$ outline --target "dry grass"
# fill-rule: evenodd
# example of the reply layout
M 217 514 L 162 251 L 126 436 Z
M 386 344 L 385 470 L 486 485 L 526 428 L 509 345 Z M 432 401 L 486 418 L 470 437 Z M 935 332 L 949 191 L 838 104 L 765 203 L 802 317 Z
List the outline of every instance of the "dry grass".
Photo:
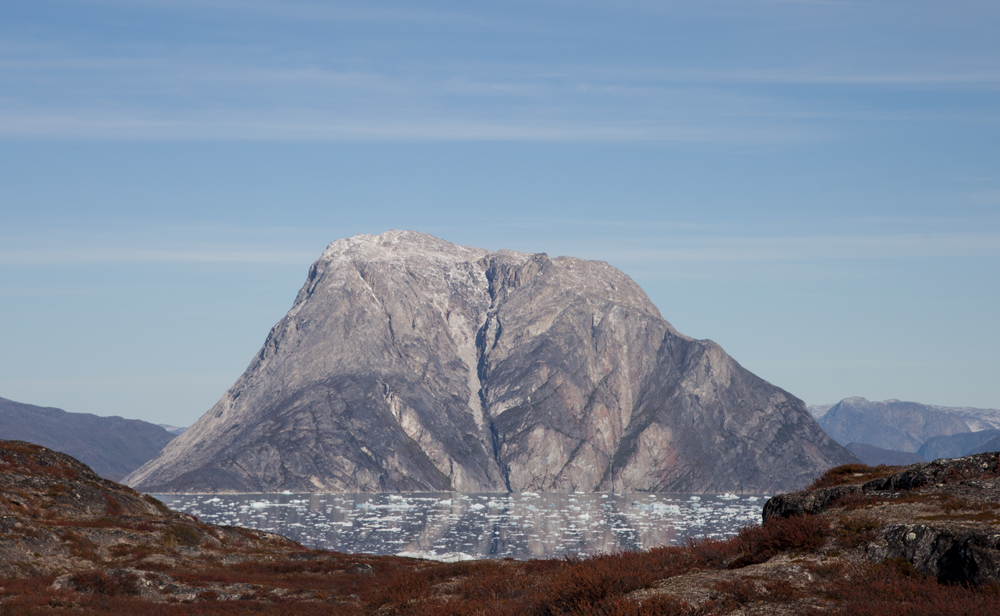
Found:
M 804 490 L 809 491 L 822 488 L 832 487 L 849 483 L 863 482 L 893 474 L 902 467 L 881 465 L 874 467 L 862 464 L 848 464 L 829 469 Z
M 893 560 L 873 565 L 843 566 L 820 583 L 818 590 L 834 605 L 804 612 L 809 616 L 827 615 L 832 616 L 987 616 L 1000 613 L 1000 587 L 990 586 L 973 589 L 964 586 L 939 584 L 933 577 L 921 575 L 906 561 Z
M 875 616 L 983 615 L 1000 613 L 1000 589 L 947 586 L 917 572 L 905 560 L 874 564 L 849 564 L 840 551 L 851 553 L 876 537 L 881 523 L 861 508 L 887 501 L 927 504 L 937 517 L 997 522 L 1000 504 L 971 502 L 941 494 L 906 491 L 895 496 L 846 495 L 836 505 L 843 509 L 830 517 L 808 516 L 769 520 L 764 525 L 747 527 L 731 538 L 690 540 L 684 546 L 556 560 L 499 560 L 447 563 L 313 551 L 250 530 L 208 526 L 171 512 L 159 501 L 127 492 L 113 492 L 94 481 L 77 482 L 91 487 L 96 515 L 63 520 L 46 507 L 67 495 L 76 469 L 39 463 L 42 449 L 15 443 L 0 455 L 0 469 L 16 467 L 16 473 L 48 477 L 51 485 L 40 485 L 34 507 L 29 496 L 12 488 L 0 504 L 28 523 L 20 535 L 57 534 L 59 550 L 92 563 L 96 570 L 77 573 L 68 582 L 70 589 L 53 589 L 53 576 L 24 576 L 0 580 L 0 616 L 144 614 L 149 616 L 330 614 L 357 615 L 497 616 L 512 615 L 546 616 L 567 615 L 635 616 L 657 614 L 700 616 L 760 611 L 760 606 L 783 605 L 789 613 Z M 659 581 L 693 572 L 716 570 L 712 598 L 706 603 L 693 607 L 656 591 Z M 769 578 L 761 573 L 781 564 L 746 569 L 778 555 L 828 557 L 826 562 L 794 564 L 809 571 L 808 582 Z M 814 483 L 813 488 L 865 481 L 894 473 L 897 467 L 849 465 L 830 470 Z M 955 471 L 963 480 L 984 473 L 981 465 Z M 229 554 L 249 559 L 237 564 L 218 564 Z M 7 571 L 27 573 L 28 565 L 13 565 Z M 166 516 L 157 517 L 147 503 Z M 156 592 L 155 601 L 142 594 Z
M 191 602 L 150 603 L 135 596 L 140 579 L 123 572 L 93 572 L 79 574 L 71 581 L 78 591 L 53 590 L 51 577 L 0 580 L 0 615 L 21 616 L 40 614 L 115 614 L 186 615 L 302 614 L 470 616 L 597 614 L 607 616 L 637 616 L 651 614 L 702 616 L 728 613 L 757 604 L 788 604 L 796 613 L 873 616 L 924 616 L 950 614 L 977 616 L 1000 613 L 1000 591 L 994 587 L 972 588 L 944 585 L 915 571 L 906 561 L 890 561 L 879 565 L 847 564 L 841 561 L 809 565 L 813 580 L 807 588 L 784 581 L 750 576 L 715 584 L 715 599 L 696 609 L 668 596 L 649 596 L 638 601 L 629 594 L 653 587 L 657 581 L 699 569 L 724 569 L 762 561 L 777 553 L 816 550 L 829 536 L 858 535 L 870 531 L 874 523 L 865 517 L 848 515 L 840 520 L 837 532 L 814 518 L 793 518 L 747 528 L 728 540 L 700 540 L 684 546 L 573 559 L 524 561 L 478 561 L 446 564 L 387 557 L 369 557 L 317 552 L 314 559 L 253 562 L 168 572 L 178 583 L 199 589 Z M 235 584 L 249 585 L 253 590 L 241 598 L 221 600 L 224 587 Z M 285 589 L 277 595 L 268 589 Z
M 813 516 L 795 516 L 781 519 L 771 519 L 761 526 L 749 526 L 741 529 L 733 541 L 741 555 L 729 564 L 729 568 L 736 568 L 766 561 L 778 554 L 789 551 L 798 552 L 815 550 L 823 546 L 826 539 L 831 533 L 829 524 L 825 519 Z

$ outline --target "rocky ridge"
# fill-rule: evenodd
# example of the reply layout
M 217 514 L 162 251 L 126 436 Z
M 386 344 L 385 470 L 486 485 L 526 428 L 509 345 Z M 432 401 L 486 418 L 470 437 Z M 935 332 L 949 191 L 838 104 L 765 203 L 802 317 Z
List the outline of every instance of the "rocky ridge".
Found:
M 72 456 L 82 461 L 104 478 L 118 481 L 157 455 L 175 435 L 159 426 L 144 421 L 112 417 L 103 417 L 85 413 L 73 413 L 56 408 L 35 406 L 0 398 L 0 439 L 21 440 L 39 444 Z
M 924 442 L 918 453 L 927 460 L 933 460 L 941 458 L 955 458 L 973 454 L 1000 450 L 1000 430 L 994 429 L 989 429 L 974 432 L 934 437 Z
M 925 462 L 929 460 L 918 454 L 906 452 L 887 450 L 863 443 L 848 443 L 845 447 L 857 456 L 859 460 L 865 464 L 872 466 L 882 465 L 897 466 Z
M 863 516 L 869 534 L 862 543 L 865 558 L 873 562 L 902 559 L 921 572 L 933 576 L 943 583 L 980 584 L 1000 584 L 1000 452 L 989 452 L 956 459 L 945 459 L 902 467 L 842 467 L 839 474 L 829 477 L 835 485 L 794 493 L 775 496 L 766 503 L 763 512 L 763 521 L 798 516 L 825 516 L 842 524 L 852 523 L 845 515 Z
M 387 491 L 594 491 L 765 492 L 802 486 L 824 469 L 856 459 L 824 434 L 797 398 L 749 373 L 711 341 L 694 340 L 675 331 L 632 280 L 606 263 L 563 257 L 461 247 L 421 233 L 390 231 L 378 236 L 357 236 L 332 243 L 313 266 L 289 313 L 272 330 L 258 356 L 220 402 L 125 482 L 150 492 Z
M 200 523 L 192 516 L 170 510 L 156 499 L 100 477 L 88 467 L 70 456 L 28 442 L 0 440 L 0 577 L 61 574 L 93 570 L 97 563 L 119 569 L 139 566 L 156 567 L 179 567 L 224 560 L 228 555 L 243 552 L 283 554 L 300 546 L 275 534 Z

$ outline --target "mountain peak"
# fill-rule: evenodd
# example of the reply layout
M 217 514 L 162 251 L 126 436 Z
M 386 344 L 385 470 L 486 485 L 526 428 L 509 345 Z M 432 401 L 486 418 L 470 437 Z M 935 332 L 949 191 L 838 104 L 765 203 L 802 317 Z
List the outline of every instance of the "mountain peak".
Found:
M 333 242 L 312 267 L 291 311 L 274 327 L 257 357 L 221 401 L 154 459 L 125 480 L 146 491 L 508 491 L 512 490 L 723 491 L 766 492 L 801 486 L 826 467 L 856 460 L 821 431 L 800 400 L 747 372 L 711 341 L 697 341 L 677 333 L 633 280 L 605 262 L 465 247 L 414 231 L 388 231 L 380 235 L 360 235 Z
M 389 260 L 417 256 L 440 260 L 457 259 L 476 260 L 484 257 L 490 252 L 477 248 L 471 248 L 453 244 L 429 234 L 410 230 L 389 230 L 379 235 L 361 234 L 331 242 L 323 253 L 321 260 L 351 259 L 372 260 Z

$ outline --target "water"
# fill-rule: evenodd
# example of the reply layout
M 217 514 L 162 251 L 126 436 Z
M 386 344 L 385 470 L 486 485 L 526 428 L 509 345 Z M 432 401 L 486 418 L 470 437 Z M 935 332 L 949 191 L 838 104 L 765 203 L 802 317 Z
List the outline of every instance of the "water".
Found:
M 170 508 L 193 514 L 203 521 L 223 525 L 237 525 L 279 533 L 310 547 L 350 553 L 397 554 L 449 560 L 472 558 L 546 558 L 640 549 L 681 544 L 689 537 L 721 537 L 733 534 L 742 526 L 759 522 L 766 495 L 605 494 L 601 493 L 522 493 L 506 494 L 413 493 L 395 494 L 309 494 L 155 495 Z

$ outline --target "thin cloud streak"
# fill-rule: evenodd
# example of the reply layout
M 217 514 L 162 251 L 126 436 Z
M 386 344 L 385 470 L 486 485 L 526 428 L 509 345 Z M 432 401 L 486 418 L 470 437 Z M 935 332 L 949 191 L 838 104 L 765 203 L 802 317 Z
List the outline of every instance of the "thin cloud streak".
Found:
M 285 21 L 396 21 L 422 23 L 484 23 L 484 21 L 466 13 L 440 12 L 430 10 L 359 8 L 328 5 L 324 3 L 223 0 L 68 0 L 68 3 L 86 6 L 109 7 L 123 9 L 148 8 L 161 9 L 179 12 L 185 10 L 212 11 L 226 11 L 242 19 L 257 18 L 279 19 Z
M 0 113 L 0 138 L 36 137 L 127 140 L 142 139 L 197 141 L 205 140 L 334 142 L 343 141 L 503 141 L 585 143 L 589 142 L 778 143 L 797 143 L 829 138 L 829 134 L 817 129 L 803 129 L 785 126 L 768 127 L 699 125 L 690 123 L 667 124 L 651 121 L 626 124 L 603 123 L 599 120 L 570 123 L 527 123 L 516 120 L 480 120 L 452 121 L 432 119 L 392 121 L 329 119 L 298 120 L 250 117 L 235 121 L 232 115 L 178 119 L 123 118 L 121 114 L 107 116 L 23 114 Z
M 903 360 L 879 359 L 869 359 L 853 358 L 846 360 L 822 360 L 798 359 L 791 361 L 777 361 L 744 359 L 741 363 L 758 371 L 768 368 L 778 368 L 840 370 L 848 369 L 853 370 L 888 368 L 906 368 L 941 366 L 943 362 L 934 362 Z
M 92 377 L 28 379 L 6 380 L 0 381 L 0 387 L 11 389 L 15 387 L 32 386 L 72 386 L 95 387 L 149 385 L 206 384 L 214 385 L 221 380 L 233 378 L 231 374 L 175 374 L 124 376 Z
M 646 81 L 656 83 L 682 83 L 686 82 L 831 85 L 888 85 L 892 86 L 917 85 L 972 85 L 990 86 L 990 90 L 1000 87 L 1000 69 L 973 71 L 962 70 L 917 72 L 907 71 L 897 71 L 871 72 L 867 70 L 854 73 L 821 69 L 773 68 L 768 69 L 719 70 L 699 69 L 648 71 L 643 70 L 607 71 L 622 79 Z
M 298 264 L 310 262 L 316 258 L 315 254 L 302 251 L 256 251 L 248 249 L 226 249 L 182 250 L 86 247 L 75 249 L 0 249 L 0 265 L 14 266 L 79 265 L 149 263 L 204 263 L 227 264 Z
M 849 300 L 853 302 L 859 301 L 872 302 L 890 302 L 913 303 L 965 305 L 969 303 L 967 300 L 950 300 L 922 298 L 889 297 L 822 294 L 790 293 L 776 293 L 777 296 L 792 297 L 801 297 L 821 299 L 840 299 Z
M 569 249 L 568 254 L 599 254 L 601 259 L 618 263 L 638 264 L 710 262 L 791 261 L 973 257 L 987 258 L 1000 256 L 1000 233 L 951 233 L 947 234 L 923 234 L 831 236 L 686 238 L 656 240 L 655 246 L 635 248 L 636 243 L 654 244 L 651 240 L 629 240 L 627 247 L 614 241 L 586 241 L 587 249 L 572 242 L 551 242 Z M 106 264 L 140 263 L 300 264 L 312 262 L 317 256 L 315 252 L 286 250 L 256 250 L 238 247 L 226 247 L 190 249 L 153 249 L 126 247 L 82 247 L 73 248 L 29 248 L 0 250 L 0 265 Z
M 915 234 L 891 235 L 746 238 L 715 238 L 700 240 L 689 240 L 666 241 L 667 248 L 611 249 L 612 256 L 623 261 L 636 262 L 663 261 L 738 261 L 755 260 L 762 261 L 798 260 L 926 258 L 969 257 L 1000 257 L 1000 233 L 954 233 L 950 234 Z
M 588 241 L 585 253 L 616 264 L 642 267 L 674 263 L 771 262 L 795 262 L 847 260 L 951 258 L 955 257 L 986 258 L 1000 256 L 1000 233 L 952 233 L 948 234 L 925 234 L 761 237 L 667 238 L 653 242 L 633 239 L 626 246 L 613 242 Z M 643 243 L 646 247 L 635 247 Z
M 981 85 L 991 90 L 1000 87 L 1000 66 L 972 71 L 961 68 L 918 72 L 906 70 L 873 72 L 868 69 L 852 72 L 819 68 L 772 67 L 721 70 L 696 68 L 680 69 L 635 68 L 635 63 L 624 66 L 523 65 L 453 62 L 451 67 L 436 64 L 432 71 L 415 66 L 407 67 L 411 75 L 431 72 L 455 76 L 443 81 L 457 91 L 467 90 L 477 94 L 499 88 L 501 92 L 534 92 L 537 83 L 567 83 L 599 89 L 617 88 L 631 92 L 689 83 L 729 84 L 886 85 Z M 309 65 L 262 68 L 257 64 L 206 63 L 205 58 L 187 62 L 182 58 L 164 58 L 134 48 L 128 56 L 81 56 L 76 49 L 72 53 L 53 47 L 0 47 L 0 68 L 11 70 L 41 70 L 61 73 L 84 70 L 97 73 L 136 72 L 149 80 L 168 70 L 172 83 L 178 78 L 269 83 L 276 81 L 294 83 L 351 82 L 344 77 L 360 77 L 373 81 L 390 79 L 387 75 L 354 69 L 338 70 Z M 498 82 L 480 81 L 468 75 L 494 75 L 507 73 L 510 77 Z M 515 78 L 525 82 L 510 81 Z

